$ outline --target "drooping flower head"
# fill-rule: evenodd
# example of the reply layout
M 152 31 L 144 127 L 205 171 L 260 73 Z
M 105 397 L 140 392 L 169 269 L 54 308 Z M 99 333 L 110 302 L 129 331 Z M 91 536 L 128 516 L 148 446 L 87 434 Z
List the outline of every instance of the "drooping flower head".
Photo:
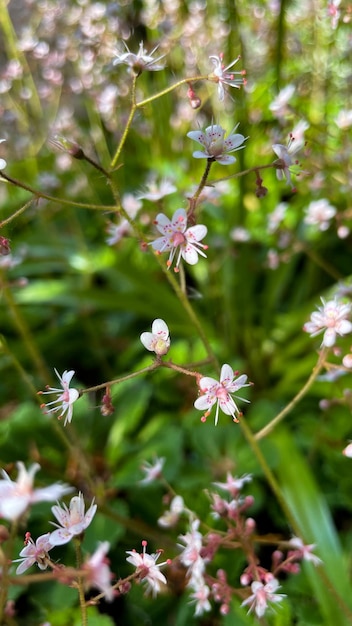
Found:
M 160 590 L 162 585 L 167 583 L 165 576 L 161 573 L 160 568 L 165 565 L 170 563 L 169 560 L 157 565 L 157 561 L 162 551 L 158 551 L 154 554 L 150 554 L 146 553 L 147 541 L 143 540 L 142 543 L 143 553 L 138 553 L 134 550 L 126 552 L 129 556 L 125 559 L 136 568 L 136 572 L 139 576 L 139 579 L 145 582 L 147 586 L 147 593 L 151 592 L 154 597 Z
M 128 66 L 132 72 L 138 75 L 143 71 L 156 71 L 164 69 L 165 65 L 159 62 L 164 58 L 165 54 L 153 59 L 153 55 L 156 51 L 158 47 L 157 45 L 149 54 L 144 48 L 144 43 L 140 41 L 139 48 L 137 55 L 131 52 L 125 42 L 123 42 L 127 52 L 116 53 L 116 58 L 113 62 L 113 65 L 117 65 L 124 64 Z
M 39 502 L 50 502 L 55 500 L 72 491 L 72 487 L 63 483 L 54 483 L 53 485 L 37 489 L 33 487 L 35 473 L 40 469 L 39 464 L 35 463 L 27 470 L 22 462 L 17 462 L 18 474 L 17 481 L 12 481 L 6 472 L 2 471 L 4 479 L 0 480 L 0 517 L 8 520 L 15 521 L 24 513 L 30 505 Z
M 86 575 L 85 578 L 85 586 L 88 588 L 98 588 L 104 595 L 105 600 L 111 602 L 114 598 L 114 590 L 111 584 L 112 574 L 109 567 L 109 563 L 106 555 L 110 547 L 108 540 L 100 543 L 93 555 L 84 563 L 82 568 Z
M 17 575 L 21 574 L 29 568 L 35 563 L 36 563 L 41 570 L 45 570 L 48 565 L 48 553 L 53 547 L 49 540 L 50 534 L 49 532 L 37 538 L 36 542 L 30 537 L 30 533 L 26 533 L 25 547 L 21 551 L 19 556 L 22 558 L 12 561 L 15 562 L 20 562 L 20 564 L 15 571 Z
M 274 163 L 276 167 L 276 173 L 278 180 L 282 180 L 286 178 L 287 183 L 293 187 L 291 176 L 291 170 L 294 165 L 298 166 L 298 161 L 293 158 L 299 150 L 301 150 L 304 145 L 304 133 L 308 126 L 309 125 L 303 119 L 293 130 L 290 134 L 287 146 L 280 144 L 273 144 L 273 150 L 278 157 L 278 160 Z
M 236 162 L 235 156 L 228 154 L 246 147 L 243 144 L 246 139 L 242 134 L 233 133 L 235 132 L 239 124 L 237 124 L 230 135 L 225 140 L 225 134 L 226 132 L 220 125 L 214 124 L 205 129 L 205 131 L 190 131 L 187 136 L 201 144 L 205 150 L 202 151 L 198 150 L 192 153 L 194 158 L 205 158 L 214 160 L 221 164 L 226 165 Z
M 61 376 L 55 368 L 53 368 L 60 382 L 62 389 L 47 386 L 46 391 L 40 391 L 39 394 L 49 394 L 56 393 L 58 398 L 48 403 L 42 403 L 41 408 L 45 409 L 45 413 L 53 413 L 60 412 L 59 419 L 63 418 L 65 416 L 64 426 L 72 421 L 73 408 L 73 404 L 79 397 L 79 392 L 77 389 L 68 387 L 75 372 L 72 370 L 69 371 L 65 370 Z
M 218 55 L 211 55 L 209 58 L 214 66 L 214 69 L 212 73 L 208 75 L 208 80 L 218 84 L 218 96 L 220 101 L 224 101 L 225 94 L 224 85 L 225 85 L 239 89 L 241 86 L 246 84 L 245 74 L 246 74 L 245 70 L 239 71 L 228 71 L 236 64 L 240 58 L 239 56 L 227 66 L 225 67 L 223 63 L 223 55 L 222 53 Z
M 154 222 L 158 230 L 163 236 L 158 238 L 150 244 L 157 253 L 161 253 L 165 251 L 171 251 L 167 263 L 170 268 L 176 255 L 175 273 L 179 271 L 179 265 L 182 258 L 191 265 L 195 265 L 198 261 L 198 254 L 206 258 L 206 254 L 202 251 L 208 247 L 200 242 L 207 235 L 207 229 L 205 225 L 198 224 L 187 229 L 187 215 L 186 210 L 181 208 L 175 211 L 171 221 L 162 213 L 158 214 Z
M 170 346 L 170 342 L 169 331 L 167 324 L 161 319 L 157 319 L 153 321 L 152 328 L 152 332 L 144 332 L 140 335 L 140 339 L 142 343 L 147 350 L 155 352 L 156 356 L 161 356 L 166 355 L 168 351 Z
M 321 345 L 327 347 L 331 347 L 335 344 L 337 335 L 342 336 L 352 332 L 352 323 L 347 318 L 351 313 L 351 303 L 339 303 L 336 298 L 327 302 L 322 297 L 321 299 L 323 306 L 318 307 L 318 311 L 312 312 L 310 321 L 303 325 L 303 330 L 309 333 L 313 337 L 324 331 L 323 341 Z
M 90 524 L 95 514 L 97 507 L 93 500 L 89 509 L 85 512 L 85 505 L 82 493 L 79 493 L 79 495 L 72 498 L 70 502 L 69 508 L 64 504 L 57 504 L 52 507 L 52 512 L 60 524 L 52 523 L 58 528 L 50 534 L 50 543 L 54 546 L 66 544 L 75 536 L 82 534 L 84 531 Z
M 235 422 L 239 421 L 236 415 L 241 416 L 242 414 L 234 400 L 230 394 L 236 393 L 240 389 L 251 385 L 251 383 L 247 383 L 247 375 L 242 375 L 236 378 L 233 370 L 228 364 L 224 364 L 221 369 L 220 381 L 210 377 L 202 377 L 199 381 L 199 387 L 202 394 L 194 403 L 195 408 L 200 410 L 205 411 L 202 421 L 205 421 L 211 411 L 212 407 L 216 404 L 215 426 L 218 424 L 219 408 L 227 415 L 231 415 Z M 242 401 L 249 402 L 247 399 L 240 398 Z

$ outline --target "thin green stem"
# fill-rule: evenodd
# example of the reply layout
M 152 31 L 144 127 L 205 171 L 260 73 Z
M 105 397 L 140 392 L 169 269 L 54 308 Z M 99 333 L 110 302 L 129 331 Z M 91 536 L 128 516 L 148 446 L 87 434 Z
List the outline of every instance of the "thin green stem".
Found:
M 87 606 L 85 601 L 84 590 L 84 578 L 80 573 L 77 580 L 78 584 L 79 599 L 81 611 L 81 622 L 82 626 L 87 626 L 88 622 L 87 615 Z M 76 564 L 77 570 L 80 571 L 82 566 L 82 561 L 81 542 L 80 538 L 75 538 Z
M 32 197 L 29 201 L 14 213 L 10 216 L 4 220 L 3 219 L 0 223 L 0 228 L 4 227 L 6 225 L 16 218 L 30 207 L 34 200 Z
M 268 424 L 254 435 L 255 440 L 260 440 L 269 434 L 294 408 L 308 391 L 316 379 L 318 375 L 324 366 L 329 348 L 324 348 L 320 354 L 317 362 L 309 378 L 305 384 L 287 406 Z
M 188 219 L 192 224 L 194 221 L 194 215 L 199 197 L 202 191 L 206 184 L 209 173 L 212 165 L 214 161 L 214 158 L 209 158 L 207 161 L 206 167 L 201 180 L 196 191 L 190 200 L 190 208 L 188 214 Z
M 132 373 L 118 378 L 111 381 L 105 382 L 92 387 L 82 389 L 78 390 L 81 396 L 88 393 L 93 392 L 106 388 L 107 386 L 111 387 L 111 386 L 122 383 L 137 377 L 142 374 L 150 372 L 160 367 L 161 363 L 157 358 L 151 365 Z
M 136 108 L 140 108 L 173 91 L 182 85 L 203 80 L 208 80 L 208 75 L 200 75 L 189 78 L 183 79 L 159 92 L 137 103 L 136 104 Z
M 129 116 L 121 138 L 119 144 L 111 161 L 110 168 L 112 171 L 115 167 L 119 158 L 126 140 L 128 134 L 130 130 L 135 113 L 138 107 L 136 103 L 136 87 L 137 75 L 134 75 L 133 78 L 131 94 L 131 108 Z

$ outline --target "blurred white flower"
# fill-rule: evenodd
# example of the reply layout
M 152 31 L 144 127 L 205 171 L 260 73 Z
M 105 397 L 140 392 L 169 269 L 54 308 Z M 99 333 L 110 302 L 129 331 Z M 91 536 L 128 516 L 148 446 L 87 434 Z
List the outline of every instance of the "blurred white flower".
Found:
M 145 186 L 145 190 L 137 193 L 136 196 L 139 200 L 145 199 L 156 202 L 166 196 L 176 191 L 176 187 L 169 180 L 165 179 L 161 180 L 160 185 L 157 184 L 155 179 L 150 179 Z
M 32 504 L 39 502 L 50 502 L 55 500 L 72 491 L 72 487 L 63 483 L 54 483 L 53 485 L 37 489 L 33 488 L 34 477 L 36 473 L 40 468 L 40 464 L 35 463 L 27 471 L 22 461 L 17 462 L 18 474 L 17 481 L 12 481 L 6 472 L 2 469 L 2 474 L 5 479 L 0 480 L 0 517 L 12 521 L 17 520 L 27 509 Z
M 312 552 L 316 546 L 313 544 L 305 545 L 302 540 L 298 537 L 293 536 L 289 541 L 289 545 L 294 549 L 294 554 L 289 553 L 288 557 L 292 556 L 296 556 L 296 558 L 300 558 L 307 561 L 311 562 L 315 565 L 318 565 L 322 563 L 321 559 L 312 553 Z
M 331 205 L 327 199 L 323 198 L 318 200 L 310 202 L 308 206 L 305 210 L 306 214 L 304 218 L 304 222 L 309 225 L 313 225 L 318 226 L 319 230 L 324 231 L 328 229 L 330 225 L 330 221 L 336 214 L 336 208 Z
M 350 110 L 340 110 L 335 120 L 336 125 L 340 128 L 340 129 L 345 130 L 351 127 L 352 125 L 352 109 L 348 109 Z
M 140 481 L 139 480 L 140 484 L 148 484 L 159 478 L 160 478 L 165 461 L 165 457 L 160 457 L 155 459 L 154 463 L 152 464 L 146 461 L 142 464 L 141 469 L 145 474 L 145 478 Z
M 110 603 L 114 598 L 114 590 L 111 584 L 112 574 L 110 570 L 106 556 L 107 552 L 109 551 L 110 545 L 108 541 L 105 541 L 100 543 L 93 555 L 83 564 L 82 568 L 86 574 L 85 579 L 85 586 L 88 588 L 98 588 L 104 595 L 104 599 Z
M 346 446 L 342 452 L 346 457 L 351 458 L 352 458 L 352 442 Z
M 129 222 L 126 218 L 122 218 L 119 223 L 109 222 L 106 229 L 109 236 L 107 237 L 106 241 L 108 245 L 114 245 L 120 241 L 125 236 L 131 233 L 131 226 Z M 123 208 L 132 220 L 135 218 L 142 205 L 141 201 L 131 193 L 128 193 L 123 195 L 121 202 Z
M 122 42 L 126 49 L 126 52 L 116 52 L 116 58 L 113 62 L 113 65 L 126 64 L 132 71 L 138 75 L 144 70 L 151 71 L 156 71 L 164 69 L 165 65 L 159 62 L 165 57 L 165 54 L 156 58 L 152 58 L 158 47 L 157 45 L 149 54 L 144 48 L 143 42 L 140 42 L 139 49 L 137 54 L 131 53 L 125 42 Z
M 265 584 L 261 582 L 257 581 L 252 582 L 251 586 L 252 594 L 246 600 L 242 602 L 241 606 L 250 605 L 248 613 L 255 611 L 257 617 L 262 618 L 264 615 L 268 607 L 268 603 L 279 603 L 285 596 L 285 594 L 277 594 L 276 592 L 280 587 L 278 580 L 273 578 Z
M 303 325 L 303 330 L 309 333 L 313 337 L 324 331 L 323 341 L 321 345 L 327 347 L 332 347 L 336 341 L 336 335 L 344 336 L 352 331 L 352 323 L 346 319 L 349 315 L 351 311 L 351 304 L 339 303 L 336 298 L 327 302 L 322 297 L 321 299 L 323 306 L 318 307 L 318 311 L 312 312 L 310 321 Z
M 172 500 L 170 505 L 170 509 L 164 512 L 162 516 L 158 520 L 158 524 L 162 527 L 168 528 L 174 526 L 178 521 L 180 516 L 184 510 L 185 506 L 184 505 L 184 501 L 182 497 L 177 494 Z
M 275 117 L 280 118 L 278 119 L 285 117 L 290 111 L 288 104 L 295 91 L 295 85 L 289 84 L 281 90 L 271 103 L 269 107 Z

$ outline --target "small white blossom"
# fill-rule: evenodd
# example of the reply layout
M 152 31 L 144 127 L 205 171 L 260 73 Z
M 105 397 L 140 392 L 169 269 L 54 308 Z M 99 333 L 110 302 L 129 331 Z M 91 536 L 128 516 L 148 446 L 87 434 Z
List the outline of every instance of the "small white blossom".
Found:
M 290 111 L 288 104 L 295 91 L 295 85 L 289 84 L 281 90 L 271 103 L 269 107 L 275 117 L 280 118 L 278 119 L 285 117 Z
M 176 187 L 169 180 L 163 179 L 158 186 L 155 179 L 151 179 L 146 183 L 145 190 L 138 193 L 136 197 L 141 200 L 145 199 L 151 201 L 156 202 L 158 201 L 167 195 L 174 193 L 176 191 Z
M 139 480 L 140 484 L 148 484 L 159 478 L 160 478 L 165 461 L 165 457 L 161 457 L 155 459 L 154 463 L 152 464 L 146 461 L 142 464 L 141 469 L 145 474 L 145 478 L 140 481 Z
M 4 169 L 6 167 L 7 163 L 4 159 L 0 158 L 0 171 Z M 7 141 L 4 139 L 0 139 L 0 143 L 5 142 L 3 141 Z
M 296 126 L 290 134 L 287 146 L 280 144 L 273 144 L 273 150 L 279 159 L 275 162 L 276 166 L 276 173 L 278 180 L 282 180 L 286 177 L 287 182 L 292 186 L 291 174 L 290 169 L 293 165 L 297 165 L 299 162 L 293 159 L 294 155 L 304 146 L 304 131 L 308 128 L 308 124 L 304 120 Z
M 174 271 L 178 273 L 181 258 L 191 265 L 195 265 L 198 261 L 198 255 L 206 256 L 202 249 L 208 249 L 206 245 L 199 243 L 207 235 L 207 230 L 206 226 L 200 224 L 187 228 L 187 215 L 186 210 L 181 208 L 175 211 L 171 221 L 162 213 L 157 215 L 154 223 L 159 231 L 163 236 L 158 238 L 150 244 L 157 253 L 161 253 L 165 251 L 171 251 L 167 263 L 170 268 L 178 250 Z
M 352 109 L 348 109 L 350 110 L 340 110 L 335 120 L 336 125 L 341 129 L 346 130 L 352 126 Z
M 50 502 L 72 491 L 72 487 L 61 483 L 54 483 L 53 485 L 37 489 L 33 487 L 35 473 L 40 469 L 39 464 L 35 463 L 27 471 L 23 463 L 19 461 L 17 464 L 18 472 L 17 481 L 12 481 L 6 472 L 2 470 L 3 479 L 0 480 L 0 517 L 12 521 L 17 520 L 27 509 L 32 504 L 39 502 Z
M 324 331 L 323 341 L 321 345 L 327 347 L 331 347 L 335 344 L 337 335 L 342 336 L 352 332 L 352 323 L 346 319 L 351 311 L 351 304 L 339 303 L 336 298 L 327 302 L 322 297 L 321 299 L 323 306 L 318 307 L 318 311 L 311 313 L 311 320 L 303 325 L 303 330 L 308 333 L 313 337 Z
M 306 224 L 311 225 L 318 226 L 319 230 L 324 231 L 328 229 L 330 225 L 330 221 L 336 214 L 336 209 L 324 198 L 318 200 L 310 202 L 310 203 L 305 211 L 306 215 L 304 221 Z
M 75 372 L 72 370 L 69 371 L 65 370 L 61 376 L 55 368 L 54 370 L 60 382 L 62 389 L 47 386 L 46 391 L 37 392 L 42 395 L 56 393 L 58 398 L 48 403 L 43 403 L 41 406 L 45 413 L 53 413 L 60 412 L 59 419 L 65 416 L 64 426 L 72 421 L 73 408 L 73 404 L 79 397 L 79 392 L 77 389 L 68 387 Z
M 209 58 L 214 66 L 214 69 L 212 73 L 208 75 L 208 80 L 218 84 L 218 96 L 220 101 L 224 101 L 225 94 L 224 85 L 237 88 L 239 89 L 241 86 L 246 84 L 246 80 L 244 77 L 246 73 L 245 70 L 233 72 L 235 71 L 228 72 L 237 63 L 241 56 L 239 56 L 227 66 L 225 67 L 223 63 L 223 54 L 219 55 L 211 55 Z
M 236 380 L 234 371 L 228 364 L 224 364 L 221 369 L 220 381 L 210 377 L 202 377 L 199 381 L 199 387 L 202 394 L 194 403 L 195 408 L 206 411 L 202 419 L 204 422 L 210 413 L 213 406 L 216 404 L 215 426 L 218 424 L 219 408 L 227 415 L 231 415 L 235 422 L 239 421 L 235 414 L 242 415 L 235 402 L 230 394 L 236 393 L 240 389 L 244 387 L 250 386 L 251 383 L 247 383 L 247 375 L 241 375 Z M 239 398 L 244 401 L 249 402 L 247 399 Z
M 119 223 L 108 222 L 107 229 L 108 236 L 106 240 L 107 244 L 112 246 L 119 242 L 123 237 L 131 233 L 131 226 L 129 222 L 126 218 L 122 218 Z M 131 219 L 134 219 L 142 205 L 141 201 L 131 193 L 126 193 L 121 200 L 121 205 Z
M 295 554 L 297 552 L 297 557 L 307 561 L 311 562 L 315 565 L 318 565 L 322 563 L 321 559 L 312 553 L 312 552 L 316 546 L 313 544 L 305 545 L 302 540 L 298 537 L 293 537 L 289 540 L 289 544 L 293 549 Z
M 240 605 L 243 606 L 250 605 L 248 613 L 252 612 L 254 610 L 258 618 L 263 617 L 268 607 L 268 602 L 273 603 L 279 603 L 285 596 L 285 594 L 279 594 L 275 593 L 280 587 L 279 582 L 274 577 L 270 581 L 265 584 L 261 582 L 257 581 L 252 582 L 251 586 L 252 594 Z
M 142 343 L 147 350 L 155 352 L 156 356 L 161 356 L 166 355 L 168 351 L 170 346 L 170 342 L 169 331 L 167 324 L 161 319 L 155 319 L 152 324 L 152 332 L 144 332 L 140 335 L 140 339 Z
M 191 599 L 195 602 L 195 616 L 199 616 L 206 612 L 211 611 L 211 605 L 209 601 L 210 590 L 202 578 L 197 585 L 193 585 L 194 591 L 191 595 Z
M 35 543 L 30 536 L 26 541 L 25 547 L 21 550 L 20 555 L 21 558 L 13 561 L 14 562 L 20 562 L 20 564 L 16 570 L 16 574 L 19 575 L 36 563 L 41 570 L 45 570 L 48 565 L 48 553 L 52 546 L 49 541 L 50 534 L 49 532 L 37 538 Z
M 137 54 L 131 53 L 125 42 L 123 42 L 127 52 L 116 53 L 116 58 L 113 62 L 113 65 L 126 64 L 134 73 L 138 75 L 144 70 L 151 71 L 156 71 L 164 69 L 165 65 L 159 62 L 166 56 L 162 55 L 153 59 L 153 55 L 156 51 L 158 47 L 157 45 L 149 54 L 144 48 L 143 42 L 140 42 L 139 49 Z
M 184 501 L 182 497 L 177 494 L 172 500 L 170 505 L 170 509 L 164 512 L 162 516 L 158 520 L 158 524 L 162 527 L 166 528 L 174 526 L 178 521 L 180 516 L 185 508 Z
M 217 482 L 212 483 L 217 487 L 223 490 L 227 491 L 234 496 L 238 494 L 246 483 L 251 482 L 253 476 L 249 474 L 245 474 L 241 477 L 233 477 L 229 471 L 227 474 L 227 478 L 225 483 Z
M 85 505 L 82 493 L 79 493 L 79 495 L 72 498 L 70 502 L 69 508 L 64 504 L 60 505 L 59 503 L 52 507 L 52 511 L 59 523 L 59 524 L 52 522 L 57 528 L 50 536 L 50 543 L 54 546 L 66 544 L 75 536 L 82 534 L 84 531 L 90 524 L 95 514 L 97 507 L 93 500 L 89 509 L 85 512 Z
M 151 592 L 154 597 L 159 592 L 160 592 L 162 585 L 167 584 L 167 580 L 160 570 L 161 567 L 169 563 L 169 560 L 157 565 L 157 561 L 160 555 L 161 551 L 159 551 L 155 554 L 149 554 L 146 552 L 147 542 L 142 540 L 142 547 L 143 549 L 142 553 L 138 553 L 134 550 L 126 552 L 129 556 L 125 559 L 136 568 L 136 573 L 139 574 L 140 580 L 146 583 L 147 587 L 147 593 Z
M 203 151 L 198 150 L 192 153 L 194 158 L 205 158 L 214 160 L 221 164 L 226 165 L 234 163 L 237 159 L 228 153 L 236 151 L 245 147 L 243 144 L 246 139 L 242 134 L 233 134 L 236 130 L 239 124 L 237 124 L 230 135 L 225 140 L 225 134 L 226 132 L 220 125 L 214 124 L 205 129 L 205 131 L 191 131 L 187 133 L 188 137 L 196 141 L 202 145 L 204 149 Z
M 104 599 L 110 603 L 114 598 L 114 590 L 111 585 L 112 573 L 111 573 L 106 555 L 110 547 L 108 540 L 100 543 L 93 555 L 84 563 L 82 569 L 86 572 L 85 583 L 86 588 L 98 588 L 104 595 Z
M 346 446 L 342 452 L 346 457 L 351 458 L 352 458 L 352 442 Z

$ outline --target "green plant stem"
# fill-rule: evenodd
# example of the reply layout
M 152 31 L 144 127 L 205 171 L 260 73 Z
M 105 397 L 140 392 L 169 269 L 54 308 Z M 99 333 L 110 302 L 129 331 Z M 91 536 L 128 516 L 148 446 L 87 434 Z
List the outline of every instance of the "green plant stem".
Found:
M 107 387 L 107 386 L 111 387 L 112 386 L 129 380 L 137 377 L 142 374 L 152 371 L 161 366 L 161 361 L 155 360 L 151 365 L 132 373 L 107 382 L 102 383 L 95 386 L 78 390 L 81 396 L 87 393 L 93 392 Z
M 110 164 L 110 169 L 113 170 L 116 165 L 126 140 L 128 134 L 130 130 L 135 113 L 137 109 L 136 98 L 136 83 L 138 76 L 134 74 L 133 79 L 131 93 L 131 107 L 129 116 L 121 138 L 117 148 L 113 157 Z
M 241 177 L 251 173 L 256 173 L 261 170 L 270 169 L 277 169 L 277 165 L 274 163 L 270 163 L 270 164 L 255 166 L 230 175 L 225 177 L 214 180 L 207 181 L 207 186 L 213 186 L 218 183 L 221 182 L 232 179 Z
M 206 167 L 201 180 L 197 189 L 194 194 L 190 200 L 190 208 L 188 214 L 188 219 L 190 223 L 194 223 L 194 215 L 199 197 L 203 189 L 206 185 L 207 179 L 212 165 L 214 161 L 214 158 L 209 158 L 207 161 Z
M 173 91 L 182 85 L 200 81 L 205 80 L 209 80 L 208 75 L 200 75 L 189 78 L 182 79 L 176 83 L 153 95 L 137 103 L 136 104 L 136 108 L 140 108 Z
M 6 225 L 16 218 L 21 214 L 27 210 L 32 204 L 33 203 L 33 199 L 32 197 L 29 201 L 14 213 L 10 216 L 4 220 L 3 219 L 0 223 L 0 228 L 4 227 Z
M 287 406 L 268 424 L 254 435 L 255 440 L 260 440 L 266 436 L 289 414 L 308 391 L 316 379 L 321 370 L 324 366 L 329 349 L 325 347 L 321 352 L 309 378 L 305 384 Z
M 79 599 L 81 611 L 81 622 L 82 626 L 87 626 L 88 622 L 87 617 L 87 606 L 85 601 L 84 590 L 84 579 L 82 575 L 78 573 L 78 580 L 77 578 L 78 586 Z M 80 571 L 82 566 L 81 542 L 80 538 L 75 537 L 76 566 L 78 571 Z

